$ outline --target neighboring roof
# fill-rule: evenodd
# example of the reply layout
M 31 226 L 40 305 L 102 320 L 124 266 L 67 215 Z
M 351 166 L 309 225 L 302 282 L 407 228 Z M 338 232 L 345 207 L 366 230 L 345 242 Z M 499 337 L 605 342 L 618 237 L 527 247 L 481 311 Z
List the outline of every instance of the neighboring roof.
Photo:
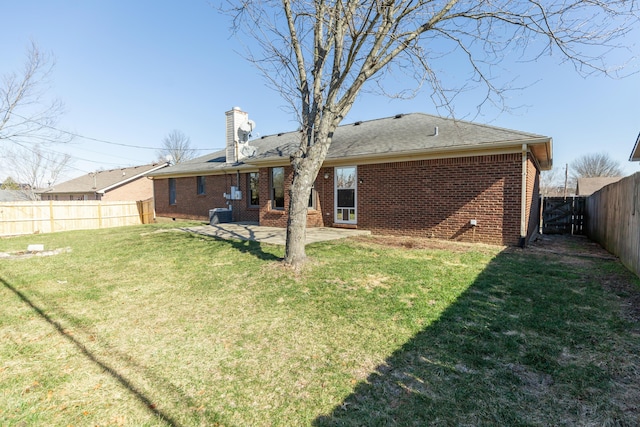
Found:
M 632 161 L 640 161 L 640 133 L 637 138 L 633 149 L 629 160 Z
M 579 196 L 588 196 L 603 188 L 605 186 L 617 182 L 624 177 L 593 177 L 591 178 L 577 178 L 576 195 Z
M 0 202 L 23 201 L 30 200 L 28 196 L 25 191 L 21 190 L 0 190 Z
M 167 166 L 167 163 L 156 163 L 152 164 L 94 172 L 79 177 L 53 186 L 45 189 L 39 190 L 36 192 L 49 194 L 62 193 L 66 194 L 73 193 L 105 193 L 113 188 L 127 183 L 142 177 L 148 173 L 156 171 Z
M 334 133 L 331 146 L 324 163 L 328 165 L 350 162 L 356 164 L 385 161 L 409 160 L 418 158 L 435 157 L 454 153 L 521 148 L 524 143 L 532 150 L 542 169 L 547 171 L 552 165 L 552 142 L 551 137 L 418 113 L 413 113 L 386 118 L 360 122 L 339 126 Z M 231 165 L 225 162 L 225 149 L 149 174 L 153 177 L 184 176 L 196 174 L 212 174 L 253 168 L 266 165 L 287 164 L 290 156 L 298 146 L 300 133 L 296 131 L 261 137 L 248 143 L 256 149 L 256 153 L 242 162 Z

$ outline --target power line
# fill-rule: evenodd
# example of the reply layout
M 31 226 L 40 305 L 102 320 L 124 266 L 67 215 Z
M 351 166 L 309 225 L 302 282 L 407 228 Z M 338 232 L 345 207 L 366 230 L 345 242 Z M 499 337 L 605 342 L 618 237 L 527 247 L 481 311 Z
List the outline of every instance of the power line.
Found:
M 40 126 L 44 127 L 75 137 L 83 139 L 107 144 L 126 147 L 131 148 L 141 149 L 156 150 L 162 150 L 162 147 L 149 147 L 141 146 L 130 144 L 119 143 L 102 139 L 90 137 L 60 129 L 55 127 L 40 123 L 15 113 L 12 114 L 25 120 L 36 124 Z M 219 150 L 222 148 L 191 148 L 191 150 L 196 151 L 205 151 L 209 152 Z

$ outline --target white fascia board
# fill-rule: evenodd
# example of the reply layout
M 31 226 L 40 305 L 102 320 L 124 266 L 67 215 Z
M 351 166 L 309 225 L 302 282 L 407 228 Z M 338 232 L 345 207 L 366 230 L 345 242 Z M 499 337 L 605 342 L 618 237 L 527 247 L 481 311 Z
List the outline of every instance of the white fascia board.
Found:
M 158 170 L 167 166 L 167 164 L 162 164 L 162 165 L 130 177 L 111 185 L 95 191 L 96 193 L 103 194 L 107 191 L 137 179 L 144 176 L 146 174 Z

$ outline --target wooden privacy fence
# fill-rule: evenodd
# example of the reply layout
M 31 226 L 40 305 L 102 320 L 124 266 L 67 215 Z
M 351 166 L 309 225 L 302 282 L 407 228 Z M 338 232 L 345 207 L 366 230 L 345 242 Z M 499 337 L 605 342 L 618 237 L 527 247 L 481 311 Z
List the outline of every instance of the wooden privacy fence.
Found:
M 607 186 L 588 197 L 586 207 L 586 227 L 588 237 L 597 242 L 610 252 L 619 257 L 623 264 L 640 276 L 640 172 Z
M 581 235 L 584 231 L 584 217 L 586 197 L 547 197 L 542 199 L 542 234 L 574 234 Z
M 153 198 L 143 201 L 33 201 L 0 203 L 0 236 L 16 235 L 86 229 L 106 228 L 149 223 L 153 221 Z

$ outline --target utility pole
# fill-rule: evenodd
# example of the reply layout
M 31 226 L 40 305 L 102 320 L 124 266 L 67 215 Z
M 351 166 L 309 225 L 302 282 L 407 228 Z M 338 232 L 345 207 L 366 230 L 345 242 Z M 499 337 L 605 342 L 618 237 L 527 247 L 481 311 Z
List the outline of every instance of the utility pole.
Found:
M 565 181 L 564 186 L 563 197 L 566 201 L 567 194 L 568 178 L 568 164 L 566 164 L 565 167 Z

